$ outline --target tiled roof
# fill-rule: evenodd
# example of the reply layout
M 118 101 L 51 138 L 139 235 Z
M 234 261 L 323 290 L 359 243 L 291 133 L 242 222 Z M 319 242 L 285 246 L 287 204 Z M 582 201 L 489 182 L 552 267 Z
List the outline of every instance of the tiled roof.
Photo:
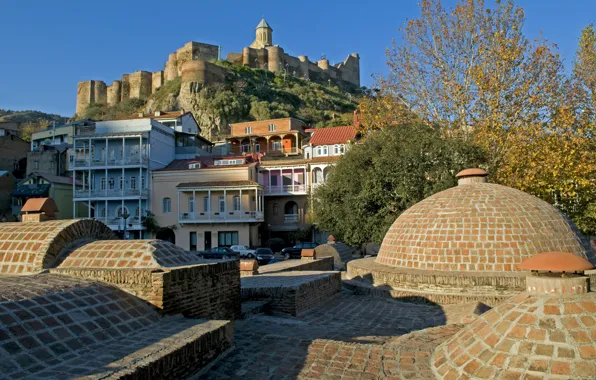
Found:
M 48 215 L 53 217 L 54 213 L 59 211 L 53 199 L 51 198 L 29 198 L 24 205 L 21 210 L 23 212 L 44 212 Z
M 191 170 L 209 169 L 232 168 L 239 168 L 246 167 L 255 162 L 252 156 L 227 156 L 225 157 L 198 157 L 194 159 L 180 159 L 172 161 L 170 164 L 163 168 L 154 170 L 154 171 L 168 171 Z M 243 160 L 243 164 L 239 165 L 214 165 L 214 160 L 237 160 L 239 159 Z M 201 168 L 189 169 L 189 165 L 195 163 L 201 163 Z
M 257 182 L 246 180 L 238 180 L 234 181 L 216 181 L 196 182 L 182 183 L 178 184 L 177 188 L 194 187 L 227 187 L 250 186 L 261 186 Z
M 350 140 L 354 140 L 356 133 L 356 129 L 352 126 L 341 126 L 343 127 L 338 127 L 320 128 L 315 131 L 310 141 L 310 145 L 314 146 L 323 145 L 338 144 L 342 144 L 346 143 Z

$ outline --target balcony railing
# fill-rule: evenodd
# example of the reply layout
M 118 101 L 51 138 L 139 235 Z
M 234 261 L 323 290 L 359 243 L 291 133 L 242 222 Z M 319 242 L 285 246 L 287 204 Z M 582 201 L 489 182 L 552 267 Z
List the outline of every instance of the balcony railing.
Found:
M 94 219 L 102 222 L 107 225 L 112 226 L 118 227 L 123 229 L 123 218 L 119 217 L 99 217 Z M 141 218 L 139 217 L 130 217 L 126 219 L 126 221 L 127 228 L 129 228 L 129 225 L 137 226 L 141 225 Z
M 131 157 L 123 159 L 110 159 L 106 160 L 105 158 L 95 159 L 89 160 L 88 158 L 82 159 L 77 157 L 74 161 L 76 167 L 98 167 L 111 166 L 118 167 L 116 166 L 134 165 L 138 165 L 142 163 L 147 166 L 148 160 L 147 156 L 143 155 L 142 157 Z
M 284 223 L 298 223 L 299 221 L 299 215 L 297 214 L 284 214 Z
M 252 211 L 240 211 L 218 212 L 211 212 L 205 212 L 183 213 L 179 213 L 179 221 L 182 223 L 211 222 L 247 221 L 254 220 L 261 221 L 265 218 L 262 212 Z
M 75 190 L 75 198 L 103 197 L 116 197 L 143 196 L 147 196 L 149 191 L 148 189 L 128 189 L 120 190 L 122 189 L 114 190 Z
M 306 194 L 307 190 L 307 185 L 303 184 L 299 184 L 298 185 L 294 185 L 272 186 L 265 186 L 265 194 Z

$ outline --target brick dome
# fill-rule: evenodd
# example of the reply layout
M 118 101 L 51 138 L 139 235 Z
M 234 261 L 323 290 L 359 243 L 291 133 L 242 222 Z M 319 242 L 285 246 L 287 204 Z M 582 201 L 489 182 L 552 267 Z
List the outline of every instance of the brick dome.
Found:
M 73 268 L 93 268 L 112 269 L 135 268 L 161 268 L 185 266 L 202 263 L 206 261 L 173 244 L 162 240 L 104 240 L 90 243 L 82 246 L 72 251 L 59 266 L 60 269 Z
M 104 224 L 98 221 L 87 219 L 82 220 L 64 220 L 48 221 L 40 223 L 0 223 L 0 273 L 9 274 L 25 274 L 38 273 L 55 265 L 57 261 L 70 249 L 89 241 L 105 239 L 115 239 L 116 235 Z
M 534 294 L 524 292 L 480 316 L 436 349 L 430 362 L 437 378 L 506 379 L 536 378 L 587 379 L 596 379 L 596 293 L 588 293 L 568 295 L 554 294 Z
M 519 270 L 518 266 L 523 260 L 541 252 L 556 251 L 568 252 L 595 262 L 589 243 L 579 232 L 574 224 L 558 210 L 546 202 L 524 192 L 503 186 L 466 177 L 464 183 L 460 178 L 460 185 L 436 194 L 413 206 L 397 218 L 386 234 L 376 261 L 381 264 L 402 268 L 444 271 L 506 272 Z

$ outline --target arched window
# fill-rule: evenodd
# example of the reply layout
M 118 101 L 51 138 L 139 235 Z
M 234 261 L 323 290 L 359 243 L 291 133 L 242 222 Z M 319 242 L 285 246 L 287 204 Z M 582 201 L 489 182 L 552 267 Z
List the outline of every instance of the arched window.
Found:
M 289 215 L 297 215 L 298 213 L 298 206 L 296 202 L 292 201 L 287 201 L 284 207 L 284 214 Z
M 322 147 L 320 146 L 318 147 L 317 148 L 317 156 L 321 156 L 322 154 Z
M 240 211 L 241 209 L 240 200 L 240 196 L 236 195 L 233 198 L 233 210 L 236 211 Z
M 336 144 L 334 146 L 334 154 L 337 155 L 339 154 L 339 146 L 340 145 Z
M 170 213 L 171 211 L 171 198 L 167 197 L 165 198 L 163 198 L 162 205 L 163 214 L 164 213 Z
M 128 208 L 125 206 L 120 206 L 117 208 L 117 212 L 116 214 L 119 218 L 123 217 L 124 214 L 130 215 L 129 212 Z
M 313 183 L 317 184 L 324 183 L 323 172 L 320 167 L 319 169 L 318 167 L 313 169 Z
M 326 182 L 328 177 L 329 169 L 330 168 L 326 167 L 323 170 L 323 181 Z

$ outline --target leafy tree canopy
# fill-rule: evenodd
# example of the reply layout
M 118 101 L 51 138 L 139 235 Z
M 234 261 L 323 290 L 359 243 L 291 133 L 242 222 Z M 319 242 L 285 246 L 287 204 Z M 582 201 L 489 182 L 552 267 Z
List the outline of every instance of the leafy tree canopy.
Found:
M 442 136 L 438 131 L 422 124 L 409 124 L 394 128 L 387 128 L 372 134 L 363 144 L 352 145 L 330 174 L 326 183 L 318 187 L 313 196 L 314 220 L 321 229 L 332 232 L 337 237 L 348 244 L 357 246 L 370 241 L 380 243 L 389 227 L 402 212 L 416 203 L 433 194 L 456 185 L 455 174 L 465 168 L 478 166 L 484 162 L 484 156 L 481 149 L 466 142 L 462 139 Z

